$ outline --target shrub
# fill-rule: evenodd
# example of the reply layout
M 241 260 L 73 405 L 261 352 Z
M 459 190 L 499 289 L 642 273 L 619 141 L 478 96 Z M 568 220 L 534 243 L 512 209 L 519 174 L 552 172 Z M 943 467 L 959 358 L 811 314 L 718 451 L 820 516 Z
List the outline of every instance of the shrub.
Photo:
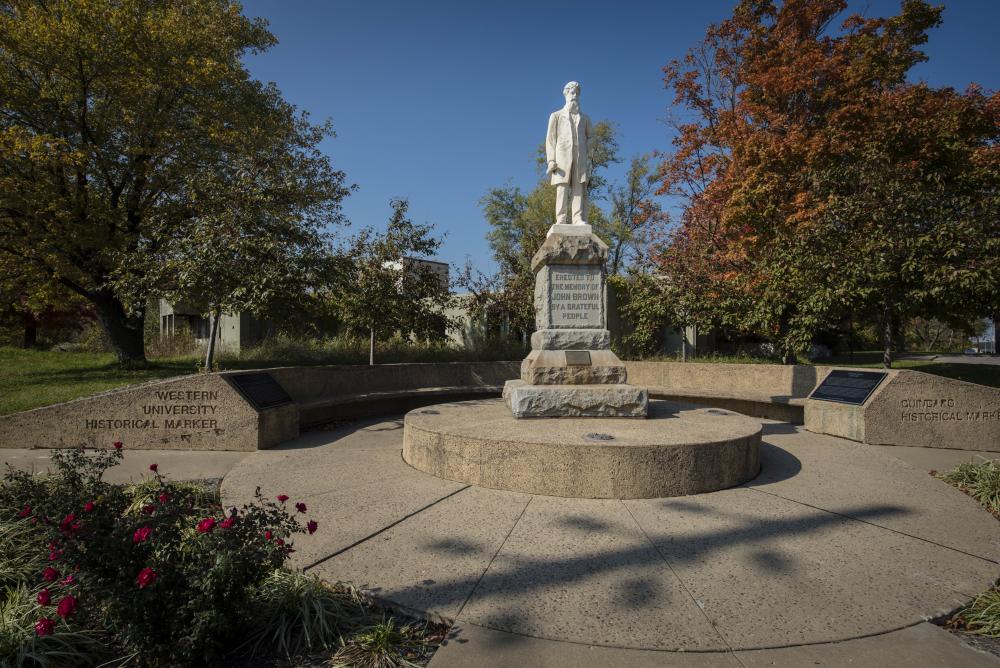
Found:
M 33 638 L 49 638 L 62 635 L 62 625 L 77 624 L 110 632 L 126 654 L 145 665 L 203 665 L 233 649 L 258 586 L 280 568 L 293 550 L 291 536 L 304 530 L 284 504 L 257 497 L 253 503 L 225 511 L 194 487 L 168 482 L 152 465 L 153 478 L 127 489 L 101 482 L 104 471 L 122 460 L 121 450 L 113 449 L 88 456 L 81 450 L 54 451 L 55 475 L 43 477 L 11 471 L 0 491 L 0 507 L 7 518 L 5 532 L 35 546 L 45 566 L 33 559 L 33 573 L 13 572 L 7 577 L 32 591 L 47 588 L 52 601 L 36 601 L 31 612 L 41 626 Z M 60 619 L 51 636 L 43 619 Z M 6 599 L 22 602 L 23 595 Z M 9 549 L 26 551 L 23 544 Z
M 37 600 L 38 593 L 23 585 L 5 589 L 0 605 L 0 662 L 3 668 L 29 666 L 36 668 L 72 668 L 78 666 L 92 666 L 109 657 L 105 646 L 103 633 L 78 627 L 52 613 L 52 631 L 46 635 L 39 635 L 37 630 L 39 607 Z

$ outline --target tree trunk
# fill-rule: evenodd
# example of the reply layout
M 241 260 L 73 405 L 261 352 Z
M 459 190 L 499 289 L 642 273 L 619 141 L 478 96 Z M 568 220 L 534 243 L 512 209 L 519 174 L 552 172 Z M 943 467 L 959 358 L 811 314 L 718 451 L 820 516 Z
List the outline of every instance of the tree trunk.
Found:
M 26 311 L 24 314 L 24 332 L 22 348 L 27 349 L 31 348 L 37 343 L 38 321 L 34 314 Z
M 848 342 L 850 356 L 850 360 L 853 364 L 854 358 L 854 325 L 853 312 L 849 319 Z
M 144 311 L 129 315 L 119 298 L 111 292 L 101 291 L 90 296 L 97 310 L 100 322 L 107 335 L 121 367 L 146 366 L 144 346 Z
M 797 361 L 795 356 L 788 345 L 788 335 L 790 328 L 790 319 L 787 312 L 783 312 L 779 319 L 778 327 L 779 331 L 781 355 L 780 354 L 782 365 L 792 365 Z
M 882 320 L 883 330 L 883 343 L 884 347 L 883 356 L 883 367 L 890 370 L 892 363 L 893 322 L 891 307 L 887 303 L 883 308 L 883 316 Z
M 372 326 L 370 329 L 370 335 L 369 358 L 369 365 L 374 367 L 375 339 L 375 334 L 374 329 Z
M 205 372 L 212 372 L 214 369 L 214 359 L 220 319 L 220 313 L 218 309 L 213 309 L 210 313 L 210 319 L 211 323 L 210 330 L 210 336 L 207 348 L 205 362 Z

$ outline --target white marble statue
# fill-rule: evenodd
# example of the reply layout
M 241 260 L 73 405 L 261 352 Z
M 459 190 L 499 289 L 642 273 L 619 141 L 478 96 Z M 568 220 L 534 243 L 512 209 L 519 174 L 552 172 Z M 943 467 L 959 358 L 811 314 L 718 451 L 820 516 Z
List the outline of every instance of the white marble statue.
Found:
M 587 224 L 587 185 L 590 175 L 588 149 L 592 131 L 591 120 L 579 110 L 580 83 L 572 81 L 565 85 L 563 92 L 565 99 L 564 107 L 550 115 L 546 140 L 547 173 L 551 178 L 551 184 L 556 185 L 556 224 Z

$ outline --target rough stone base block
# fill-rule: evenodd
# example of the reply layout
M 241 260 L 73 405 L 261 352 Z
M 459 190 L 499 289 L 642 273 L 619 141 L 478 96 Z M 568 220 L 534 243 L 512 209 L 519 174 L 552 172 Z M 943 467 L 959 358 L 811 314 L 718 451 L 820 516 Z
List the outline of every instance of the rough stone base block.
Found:
M 529 385 L 521 380 L 511 380 L 505 384 L 503 395 L 504 401 L 516 418 L 537 417 L 646 417 L 648 406 L 647 389 L 628 385 Z
M 533 350 L 521 364 L 521 380 L 530 385 L 589 385 L 593 384 L 612 385 L 624 384 L 627 379 L 626 368 L 619 358 L 610 350 L 585 350 L 567 351 Z
M 533 350 L 606 350 L 610 348 L 610 334 L 608 329 L 540 329 L 531 334 L 531 345 Z

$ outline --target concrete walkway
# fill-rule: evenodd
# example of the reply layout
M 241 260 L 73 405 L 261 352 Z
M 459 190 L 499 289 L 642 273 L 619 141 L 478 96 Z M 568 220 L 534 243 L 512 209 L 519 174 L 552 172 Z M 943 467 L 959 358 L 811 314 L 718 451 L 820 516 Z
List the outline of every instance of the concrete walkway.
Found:
M 812 434 L 785 423 L 766 423 L 763 474 L 743 487 L 705 495 L 645 501 L 576 500 L 508 493 L 436 479 L 411 469 L 400 459 L 402 420 L 385 418 L 354 423 L 334 431 L 314 431 L 279 449 L 254 453 L 160 451 L 127 451 L 125 463 L 107 474 L 115 482 L 144 477 L 153 461 L 172 479 L 225 477 L 223 491 L 227 504 L 248 500 L 259 483 L 267 494 L 286 493 L 309 504 L 309 516 L 320 521 L 319 533 L 297 539 L 296 565 L 330 580 L 350 581 L 404 608 L 457 621 L 450 640 L 436 653 L 430 668 L 465 666 L 868 666 L 999 666 L 1000 660 L 969 647 L 955 636 L 921 620 L 952 610 L 991 584 L 1000 572 L 1000 526 L 972 500 L 925 474 L 994 453 L 869 446 Z M 19 468 L 44 468 L 49 457 L 46 450 L 3 450 L 0 459 Z
M 973 500 L 926 474 L 927 467 L 945 469 L 976 454 L 873 447 L 806 432 L 785 423 L 766 423 L 763 473 L 745 486 L 705 495 L 637 501 L 563 499 L 490 490 L 438 479 L 411 469 L 400 459 L 402 420 L 382 419 L 349 425 L 337 431 L 312 432 L 279 449 L 255 453 L 239 462 L 222 483 L 226 503 L 243 503 L 260 484 L 266 493 L 306 500 L 321 531 L 297 540 L 296 565 L 330 580 L 348 581 L 404 608 L 457 621 L 456 635 L 436 656 L 431 666 L 794 665 L 817 662 L 827 665 L 1000 665 L 994 657 L 976 651 L 923 620 L 949 613 L 992 584 L 1000 573 L 1000 525 Z

